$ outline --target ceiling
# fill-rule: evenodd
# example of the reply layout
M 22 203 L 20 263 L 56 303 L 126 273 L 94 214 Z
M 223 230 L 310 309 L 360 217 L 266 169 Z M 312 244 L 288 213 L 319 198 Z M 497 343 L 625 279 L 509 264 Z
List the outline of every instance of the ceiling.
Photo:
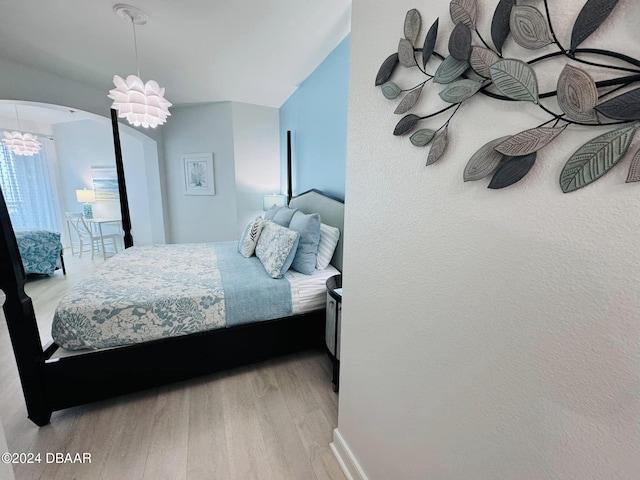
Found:
M 165 98 L 175 105 L 222 101 L 235 101 L 275 107 L 280 107 L 299 85 L 350 31 L 352 0 L 133 0 L 130 4 L 142 10 L 149 18 L 148 24 L 136 27 L 140 75 L 144 81 L 155 80 L 166 89 Z M 3 23 L 0 32 L 0 57 L 78 81 L 106 92 L 113 87 L 112 80 L 114 73 L 123 77 L 137 73 L 132 26 L 115 15 L 113 7 L 117 0 L 22 0 L 18 1 L 0 0 Z

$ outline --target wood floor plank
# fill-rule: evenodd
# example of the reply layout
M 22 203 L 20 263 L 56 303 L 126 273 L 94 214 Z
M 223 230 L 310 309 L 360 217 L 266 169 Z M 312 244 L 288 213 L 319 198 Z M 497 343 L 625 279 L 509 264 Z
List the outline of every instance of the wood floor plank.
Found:
M 257 400 L 260 428 L 266 447 L 272 471 L 276 478 L 291 478 L 312 479 L 316 478 L 308 456 L 299 436 L 295 422 L 285 402 L 275 377 L 274 371 L 281 365 L 271 363 L 260 366 L 260 373 L 252 376 L 252 387 Z M 296 361 L 287 357 L 287 363 Z
M 143 478 L 147 480 L 184 480 L 187 476 L 187 463 L 189 420 L 189 402 L 190 390 L 179 383 L 160 388 L 153 419 L 153 427 L 151 435 L 151 442 L 148 453 Z
M 225 372 L 221 399 L 225 413 L 225 429 L 231 470 L 230 474 L 232 479 L 263 480 L 277 480 L 271 469 L 264 440 L 260 428 L 260 424 L 257 412 L 258 405 L 252 395 L 251 377 L 254 373 L 252 367 L 244 367 Z
M 189 431 L 189 438 L 187 462 L 188 467 L 187 476 L 188 480 L 213 479 L 226 479 L 231 478 L 225 426 L 225 413 L 224 405 L 221 401 L 222 393 L 222 387 L 219 375 L 212 375 L 201 379 L 193 380 L 187 383 L 190 390 Z

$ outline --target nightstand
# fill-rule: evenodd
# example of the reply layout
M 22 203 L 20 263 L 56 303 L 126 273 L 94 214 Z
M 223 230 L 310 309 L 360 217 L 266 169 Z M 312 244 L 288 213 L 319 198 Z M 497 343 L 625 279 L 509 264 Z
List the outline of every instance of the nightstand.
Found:
M 342 275 L 337 275 L 328 279 L 326 283 L 327 292 L 326 305 L 326 316 L 325 341 L 329 356 L 333 366 L 333 389 L 336 393 L 339 388 L 340 341 L 341 317 L 342 289 Z

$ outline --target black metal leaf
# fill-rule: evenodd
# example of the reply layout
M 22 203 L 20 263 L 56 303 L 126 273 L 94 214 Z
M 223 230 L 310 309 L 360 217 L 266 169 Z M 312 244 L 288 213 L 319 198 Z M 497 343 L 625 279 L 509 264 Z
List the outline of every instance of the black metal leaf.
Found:
M 468 26 L 461 22 L 456 25 L 449 38 L 448 48 L 451 56 L 459 60 L 468 60 L 470 55 L 472 36 L 471 32 Z
M 399 62 L 398 54 L 394 53 L 387 58 L 383 63 L 380 68 L 377 74 L 375 82 L 375 86 L 380 86 L 388 81 Z
M 404 30 L 404 34 L 406 39 L 413 43 L 415 42 L 419 34 L 421 26 L 421 17 L 419 13 L 416 9 L 412 9 L 407 12 L 405 19 Z
M 595 107 L 597 111 L 611 119 L 627 121 L 640 120 L 640 87 L 622 94 Z
M 575 52 L 576 48 L 598 28 L 606 19 L 610 14 L 618 2 L 618 0 L 588 0 L 580 12 L 573 27 L 571 42 L 571 51 Z
M 491 182 L 489 183 L 488 188 L 493 189 L 500 189 L 512 185 L 520 180 L 530 171 L 534 164 L 537 156 L 537 152 L 535 152 L 526 156 L 514 157 L 505 157 L 501 162 L 492 178 Z
M 398 123 L 395 128 L 393 133 L 395 136 L 399 136 L 407 134 L 408 132 L 412 130 L 421 118 L 418 116 L 413 114 L 409 114 L 402 118 Z
M 494 13 L 491 26 L 491 34 L 494 45 L 497 51 L 501 54 L 503 46 L 510 32 L 510 18 L 512 7 L 516 4 L 516 0 L 500 0 Z
M 425 68 L 428 61 L 432 54 L 434 50 L 438 31 L 439 17 L 433 24 L 430 28 L 427 34 L 424 42 L 422 54 L 423 62 L 423 68 Z

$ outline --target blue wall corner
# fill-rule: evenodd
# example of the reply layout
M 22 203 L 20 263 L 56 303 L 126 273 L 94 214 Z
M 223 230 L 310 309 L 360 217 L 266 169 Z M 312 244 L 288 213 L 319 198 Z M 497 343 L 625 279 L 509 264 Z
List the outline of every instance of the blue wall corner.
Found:
M 280 131 L 282 186 L 286 192 L 286 157 L 287 153 L 286 134 L 287 130 L 292 130 L 292 159 L 293 191 L 294 195 L 313 188 L 344 201 L 347 140 L 347 124 L 350 46 L 350 35 L 348 35 L 300 86 L 282 106 L 279 113 Z

